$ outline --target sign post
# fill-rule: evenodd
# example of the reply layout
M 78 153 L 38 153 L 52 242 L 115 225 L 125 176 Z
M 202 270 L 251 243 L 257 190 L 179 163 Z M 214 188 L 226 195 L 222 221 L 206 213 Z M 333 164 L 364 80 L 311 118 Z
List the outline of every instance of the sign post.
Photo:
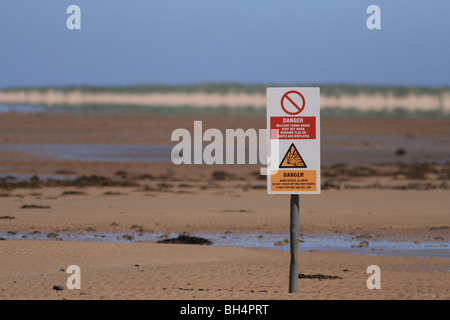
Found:
M 321 190 L 320 173 L 320 89 L 315 87 L 296 87 L 292 88 L 267 88 L 267 129 L 269 145 L 267 149 L 270 156 L 267 166 L 267 194 L 290 194 L 290 252 L 289 293 L 298 292 L 299 210 L 299 194 L 320 194 Z
M 298 268 L 299 234 L 299 195 L 292 193 L 290 203 L 290 251 L 291 255 L 290 262 L 289 285 L 289 292 L 294 293 L 298 292 Z

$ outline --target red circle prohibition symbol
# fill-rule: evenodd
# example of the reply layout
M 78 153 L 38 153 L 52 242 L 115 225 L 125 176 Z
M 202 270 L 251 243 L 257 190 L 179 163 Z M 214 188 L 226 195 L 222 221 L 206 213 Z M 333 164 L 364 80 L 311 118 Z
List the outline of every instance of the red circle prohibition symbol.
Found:
M 282 108 L 287 114 L 292 115 L 296 115 L 302 112 L 305 106 L 305 98 L 300 92 L 293 90 L 287 92 L 282 96 L 281 101 L 281 106 Z M 297 111 L 288 111 L 284 105 L 284 103 L 287 99 Z M 293 96 L 298 95 L 302 100 L 302 105 L 300 106 L 295 102 L 294 101 L 291 97 L 295 97 Z

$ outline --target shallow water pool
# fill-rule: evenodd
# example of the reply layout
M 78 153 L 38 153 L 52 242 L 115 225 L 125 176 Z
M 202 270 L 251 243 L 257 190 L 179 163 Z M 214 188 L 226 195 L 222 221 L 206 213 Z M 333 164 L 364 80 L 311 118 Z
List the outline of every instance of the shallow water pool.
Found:
M 446 241 L 421 242 L 407 241 L 397 241 L 385 238 L 375 240 L 369 239 L 366 247 L 358 247 L 363 239 L 353 239 L 350 235 L 320 234 L 300 237 L 299 252 L 313 252 L 318 251 L 355 253 L 359 254 L 404 257 L 437 257 L 450 259 L 450 243 Z M 72 233 L 9 233 L 0 233 L 0 238 L 7 240 L 51 240 L 74 241 L 115 242 L 156 242 L 161 239 L 176 238 L 179 234 L 170 234 L 146 232 L 116 233 L 105 233 L 94 232 Z M 289 235 L 285 234 L 251 233 L 196 233 L 191 236 L 205 238 L 213 242 L 213 246 L 223 246 L 245 248 L 257 248 L 289 251 Z

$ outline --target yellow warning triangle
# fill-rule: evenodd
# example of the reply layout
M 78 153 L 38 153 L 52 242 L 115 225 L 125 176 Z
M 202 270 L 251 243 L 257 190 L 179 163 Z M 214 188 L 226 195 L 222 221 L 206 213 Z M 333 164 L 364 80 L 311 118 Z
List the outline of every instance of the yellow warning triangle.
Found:
M 300 154 L 293 143 L 292 143 L 284 157 L 279 167 L 280 168 L 307 168 L 306 164 L 302 158 Z

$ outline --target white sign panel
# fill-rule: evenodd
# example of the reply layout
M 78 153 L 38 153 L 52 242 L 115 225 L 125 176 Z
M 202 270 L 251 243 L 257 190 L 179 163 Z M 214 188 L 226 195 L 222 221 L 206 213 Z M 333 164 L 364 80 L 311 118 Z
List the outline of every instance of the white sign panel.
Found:
M 267 188 L 269 194 L 319 194 L 321 190 L 320 167 L 320 89 L 316 87 L 290 87 L 288 88 L 267 88 L 267 130 L 268 152 L 270 159 L 267 165 Z

